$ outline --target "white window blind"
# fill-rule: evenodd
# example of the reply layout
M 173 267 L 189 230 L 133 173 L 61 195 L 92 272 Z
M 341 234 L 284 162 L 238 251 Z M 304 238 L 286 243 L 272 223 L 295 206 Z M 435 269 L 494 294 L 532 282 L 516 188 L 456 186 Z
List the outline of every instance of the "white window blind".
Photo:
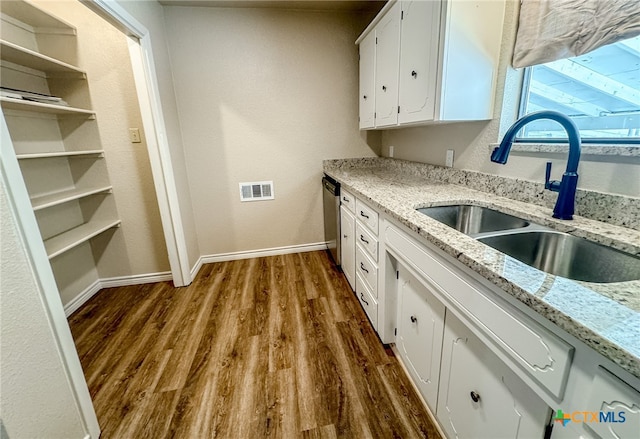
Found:
M 640 0 L 522 0 L 517 35 L 512 63 L 515 68 L 525 67 L 581 55 L 602 46 L 640 35 Z

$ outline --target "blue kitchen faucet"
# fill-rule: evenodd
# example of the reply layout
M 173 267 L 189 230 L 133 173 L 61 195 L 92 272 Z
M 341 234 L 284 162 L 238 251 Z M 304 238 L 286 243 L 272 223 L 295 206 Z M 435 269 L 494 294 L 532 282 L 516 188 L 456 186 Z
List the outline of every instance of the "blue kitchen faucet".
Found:
M 566 169 L 561 181 L 550 181 L 551 167 L 551 162 L 546 162 L 545 189 L 559 193 L 553 212 L 553 217 L 558 219 L 569 220 L 573 219 L 578 176 L 577 172 L 581 151 L 581 141 L 579 132 L 573 121 L 565 115 L 555 111 L 545 110 L 528 114 L 517 120 L 507 131 L 499 146 L 493 150 L 490 161 L 502 164 L 506 164 L 514 138 L 523 126 L 533 121 L 541 119 L 549 119 L 560 123 L 566 131 L 569 139 L 569 154 Z

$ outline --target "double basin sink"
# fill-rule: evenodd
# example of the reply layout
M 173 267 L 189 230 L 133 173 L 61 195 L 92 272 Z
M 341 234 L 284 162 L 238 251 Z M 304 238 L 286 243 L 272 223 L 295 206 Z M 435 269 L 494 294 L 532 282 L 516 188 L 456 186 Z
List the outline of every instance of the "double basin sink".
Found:
M 488 208 L 474 205 L 453 205 L 415 209 L 418 211 L 444 224 L 470 236 L 491 247 L 532 267 L 551 274 L 574 280 L 597 283 L 608 283 L 640 280 L 640 258 L 566 233 L 556 231 L 520 218 Z

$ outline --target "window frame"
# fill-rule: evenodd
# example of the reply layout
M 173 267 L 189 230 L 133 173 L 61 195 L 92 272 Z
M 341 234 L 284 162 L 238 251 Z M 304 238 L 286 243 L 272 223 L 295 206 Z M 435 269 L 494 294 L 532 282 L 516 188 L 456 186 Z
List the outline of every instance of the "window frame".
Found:
M 617 145 L 622 146 L 636 146 L 640 147 L 640 137 L 627 138 L 623 137 L 604 137 L 600 138 L 590 137 L 583 137 L 581 132 L 581 144 L 600 145 L 613 146 Z M 530 66 L 524 68 L 519 98 L 517 119 L 527 114 L 525 112 L 528 102 L 529 91 L 532 74 L 532 69 L 536 66 Z M 545 137 L 531 138 L 516 136 L 515 142 L 523 144 L 565 144 L 569 141 L 566 137 L 560 138 L 549 138 Z

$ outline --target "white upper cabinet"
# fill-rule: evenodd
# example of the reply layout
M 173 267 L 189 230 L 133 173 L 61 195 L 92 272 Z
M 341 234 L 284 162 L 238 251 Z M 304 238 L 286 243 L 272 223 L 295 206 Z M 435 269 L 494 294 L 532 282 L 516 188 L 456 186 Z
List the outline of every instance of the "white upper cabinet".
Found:
M 397 125 L 398 119 L 398 67 L 400 48 L 400 29 L 401 7 L 400 3 L 395 3 L 391 9 L 385 14 L 375 28 L 376 43 L 375 82 L 375 126 L 380 127 Z
M 438 44 L 440 28 L 440 1 L 407 1 L 402 3 L 402 18 L 399 81 L 399 124 L 410 123 L 434 119 L 438 53 Z
M 396 1 L 391 0 L 357 40 L 361 51 L 361 92 L 370 80 L 375 80 L 375 111 L 373 124 L 362 114 L 368 114 L 371 96 L 367 94 L 367 102 L 360 98 L 361 129 L 367 129 L 431 123 L 491 119 L 504 16 L 504 0 L 489 1 L 473 0 Z M 372 34 L 377 41 L 372 64 L 369 43 Z M 362 62 L 364 53 L 369 61 Z
M 375 42 L 375 32 L 371 32 L 363 40 L 360 44 L 359 77 L 359 125 L 361 129 L 373 128 L 375 125 L 375 59 L 376 52 Z

